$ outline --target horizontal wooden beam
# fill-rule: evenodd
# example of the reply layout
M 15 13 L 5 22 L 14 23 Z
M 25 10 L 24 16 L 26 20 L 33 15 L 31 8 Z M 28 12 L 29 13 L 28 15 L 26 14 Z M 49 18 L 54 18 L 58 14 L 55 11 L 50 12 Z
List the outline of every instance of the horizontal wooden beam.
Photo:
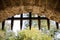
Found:
M 15 17 L 17 18 L 13 18 L 14 21 L 15 20 L 20 20 L 21 18 Z M 28 17 L 26 18 L 22 18 L 23 19 L 21 20 L 26 20 L 31 19 Z M 31 17 L 32 20 L 33 19 L 39 19 L 38 17 Z M 49 18 L 44 17 L 40 17 L 40 19 L 48 19 Z M 7 20 L 11 20 L 12 18 L 8 18 Z

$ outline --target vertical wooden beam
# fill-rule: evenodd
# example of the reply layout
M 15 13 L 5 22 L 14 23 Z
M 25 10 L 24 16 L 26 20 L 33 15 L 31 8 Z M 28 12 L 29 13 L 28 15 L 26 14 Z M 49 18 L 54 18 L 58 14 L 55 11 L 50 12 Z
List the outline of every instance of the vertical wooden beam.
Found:
M 59 25 L 56 21 L 56 28 L 59 29 Z
M 31 12 L 29 12 L 29 25 L 31 31 Z
M 47 21 L 48 31 L 50 28 L 50 22 L 48 18 Z
M 22 21 L 23 15 L 22 13 L 21 15 L 20 26 L 21 31 L 22 29 L 22 25 L 23 21 L 22 23 L 23 19 Z
M 11 30 L 13 30 L 13 26 L 14 18 L 13 16 L 11 19 Z
M 4 30 L 5 21 L 3 21 L 2 24 L 2 30 Z
M 40 21 L 40 16 L 38 16 L 38 25 L 40 31 L 41 20 Z

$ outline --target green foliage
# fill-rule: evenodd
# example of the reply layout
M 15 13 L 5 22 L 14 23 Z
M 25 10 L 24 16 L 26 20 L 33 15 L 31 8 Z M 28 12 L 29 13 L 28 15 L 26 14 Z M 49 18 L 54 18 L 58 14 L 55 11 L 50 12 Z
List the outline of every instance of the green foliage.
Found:
M 41 28 L 43 28 L 48 29 L 47 22 L 47 20 L 41 20 Z
M 0 40 L 5 40 L 5 37 L 6 35 L 4 30 L 0 30 Z
M 34 28 L 33 27 L 30 31 L 29 29 L 20 31 L 18 34 L 17 40 L 52 40 L 51 36 L 49 36 L 46 34 L 44 34 L 40 31 Z
M 12 32 L 7 32 L 4 30 L 0 30 L 0 40 L 15 40 L 15 36 L 16 37 L 14 33 Z
M 27 30 L 23 30 L 19 32 L 18 31 L 18 36 L 14 36 L 16 35 L 11 31 L 12 32 L 6 32 L 8 33 L 4 34 L 5 32 L 1 30 L 0 33 L 1 31 L 0 35 L 1 33 L 0 37 L 1 35 L 0 40 L 52 40 L 51 36 L 49 36 L 46 34 L 44 34 L 40 31 L 34 28 L 33 27 L 30 31 L 29 28 L 25 29 Z
M 10 31 L 12 32 L 7 32 L 6 35 L 6 40 L 15 40 L 16 38 L 14 37 L 16 37 L 14 33 L 15 32 Z

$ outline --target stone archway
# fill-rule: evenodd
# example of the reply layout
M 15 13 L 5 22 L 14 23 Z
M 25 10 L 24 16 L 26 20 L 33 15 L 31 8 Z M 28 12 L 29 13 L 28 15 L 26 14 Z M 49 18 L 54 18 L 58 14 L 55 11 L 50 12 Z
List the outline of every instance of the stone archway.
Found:
M 29 12 L 32 12 L 32 14 L 36 14 L 35 13 L 39 15 L 44 15 L 48 18 L 56 21 L 56 22 L 60 22 L 60 18 L 59 20 L 60 16 L 60 7 L 59 3 L 60 5 L 60 0 L 0 0 L 0 22 L 1 22 L 11 16 L 13 16 L 17 14 Z

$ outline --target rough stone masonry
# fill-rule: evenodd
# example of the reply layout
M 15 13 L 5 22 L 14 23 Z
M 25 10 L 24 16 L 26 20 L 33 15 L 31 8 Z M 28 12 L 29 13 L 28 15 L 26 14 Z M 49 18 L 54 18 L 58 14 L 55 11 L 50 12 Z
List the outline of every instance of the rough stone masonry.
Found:
M 32 14 L 36 14 L 35 13 L 39 15 L 44 15 L 49 19 L 53 20 L 57 22 L 60 22 L 60 0 L 0 0 L 0 22 L 1 22 L 12 16 L 22 13 L 32 12 Z

